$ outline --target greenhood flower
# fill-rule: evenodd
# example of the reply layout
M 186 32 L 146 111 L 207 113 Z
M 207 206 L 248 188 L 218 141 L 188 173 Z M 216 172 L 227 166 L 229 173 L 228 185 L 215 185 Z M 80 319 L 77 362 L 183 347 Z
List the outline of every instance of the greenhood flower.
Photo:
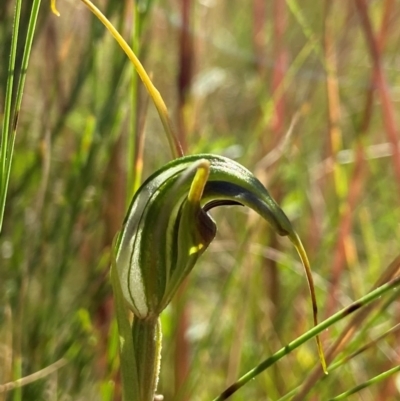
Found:
M 262 216 L 279 235 L 288 236 L 296 248 L 304 265 L 311 294 L 315 324 L 317 324 L 317 310 L 315 292 L 309 263 L 301 242 L 287 217 L 262 184 L 252 173 L 239 164 L 225 157 L 206 154 L 178 158 L 167 164 L 148 178 L 139 189 L 133 198 L 117 242 L 116 251 L 116 266 L 123 295 L 126 301 L 136 318 L 146 320 L 157 318 L 173 297 L 182 282 L 192 269 L 200 255 L 206 250 L 216 234 L 216 224 L 208 212 L 212 208 L 223 205 L 246 205 Z M 324 369 L 325 365 L 321 344 L 317 338 L 320 358 Z
M 216 226 L 208 211 L 216 206 L 235 204 L 248 206 L 266 219 L 278 234 L 289 236 L 292 241 L 300 243 L 289 220 L 261 183 L 251 172 L 232 160 L 219 156 L 203 154 L 179 158 L 169 163 L 148 178 L 137 192 L 132 201 L 117 246 L 117 266 L 123 293 L 130 307 L 136 316 L 143 318 L 153 314 L 158 315 L 166 307 L 182 281 L 193 267 L 197 259 L 206 249 L 215 236 Z

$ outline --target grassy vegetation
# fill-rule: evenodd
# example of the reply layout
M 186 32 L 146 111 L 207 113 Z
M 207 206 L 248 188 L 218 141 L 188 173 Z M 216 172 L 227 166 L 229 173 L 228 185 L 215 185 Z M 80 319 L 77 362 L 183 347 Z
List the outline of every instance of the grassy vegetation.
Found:
M 305 0 L 241 1 L 190 0 L 104 1 L 95 2 L 130 43 L 165 100 L 185 154 L 214 153 L 231 157 L 250 169 L 263 182 L 291 220 L 306 247 L 314 274 L 321 321 L 400 274 L 400 202 L 399 92 L 400 10 L 395 0 L 334 2 Z M 59 18 L 51 13 L 49 2 L 22 2 L 14 67 L 8 65 L 12 45 L 15 0 L 3 0 L 0 5 L 0 105 L 2 126 L 0 200 L 6 199 L 0 238 L 0 400 L 121 400 L 117 331 L 109 272 L 111 243 L 122 222 L 132 195 L 145 178 L 173 158 L 158 115 L 124 53 L 101 25 L 78 0 L 58 1 Z M 313 327 L 308 289 L 301 264 L 287 239 L 276 236 L 260 218 L 236 206 L 212 210 L 218 229 L 217 237 L 202 257 L 172 303 L 162 314 L 163 342 L 161 375 L 158 391 L 166 401 L 213 400 L 240 377 Z M 323 378 L 314 341 L 308 341 L 266 370 L 232 396 L 235 400 L 317 400 L 340 399 L 388 401 L 399 399 L 399 286 L 322 332 L 330 374 Z M 26 84 L 14 143 L 15 116 L 19 108 L 18 83 L 26 74 Z M 41 7 L 36 25 L 29 23 L 33 4 Z M 25 61 L 30 38 L 34 39 L 28 68 Z

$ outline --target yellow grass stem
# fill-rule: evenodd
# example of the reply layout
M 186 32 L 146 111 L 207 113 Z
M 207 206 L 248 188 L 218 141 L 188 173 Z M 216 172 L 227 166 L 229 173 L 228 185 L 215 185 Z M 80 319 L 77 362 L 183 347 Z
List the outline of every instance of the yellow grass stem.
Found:
M 60 15 L 60 14 L 57 9 L 56 6 L 56 0 L 51 0 L 51 10 L 55 15 L 59 17 Z
M 159 92 L 155 87 L 152 82 L 143 66 L 130 47 L 113 25 L 95 5 L 89 0 L 81 0 L 91 11 L 104 25 L 109 31 L 124 51 L 131 61 L 154 103 L 163 125 L 173 157 L 176 158 L 183 156 L 183 152 L 179 142 L 173 131 L 171 120 L 169 116 L 167 108 Z

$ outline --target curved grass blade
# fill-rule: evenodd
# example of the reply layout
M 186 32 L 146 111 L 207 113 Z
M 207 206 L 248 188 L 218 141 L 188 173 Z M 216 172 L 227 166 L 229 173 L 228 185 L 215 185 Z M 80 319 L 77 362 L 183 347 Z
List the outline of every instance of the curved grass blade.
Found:
M 166 106 L 159 92 L 155 87 L 141 63 L 127 43 L 124 39 L 112 24 L 96 6 L 89 0 L 81 0 L 90 10 L 104 25 L 109 31 L 124 51 L 135 67 L 139 76 L 144 84 L 155 105 L 166 133 L 169 145 L 174 158 L 178 157 L 183 155 L 182 149 L 172 128 L 172 123 Z

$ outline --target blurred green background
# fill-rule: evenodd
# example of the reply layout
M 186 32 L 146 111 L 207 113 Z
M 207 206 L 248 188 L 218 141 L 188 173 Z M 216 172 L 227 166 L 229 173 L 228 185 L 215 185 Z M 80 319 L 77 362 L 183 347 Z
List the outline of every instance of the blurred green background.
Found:
M 129 1 L 104 0 L 95 2 L 132 45 L 165 100 L 186 154 L 205 152 L 221 154 L 233 158 L 255 173 L 285 210 L 302 238 L 313 268 L 321 321 L 368 292 L 400 252 L 400 241 L 400 2 L 396 0 L 313 1 L 309 0 L 175 0 Z M 58 0 L 59 18 L 51 13 L 49 1 L 41 4 L 19 122 L 3 226 L 0 238 L 0 400 L 121 400 L 112 291 L 108 276 L 110 244 L 122 221 L 136 184 L 172 158 L 158 115 L 122 50 L 79 0 Z M 288 239 L 276 237 L 262 221 L 244 208 L 229 207 L 212 211 L 219 233 L 175 301 L 162 315 L 164 338 L 159 391 L 166 401 L 209 400 L 279 348 L 312 327 L 312 312 L 304 272 Z M 316 383 L 301 399 L 326 400 L 400 364 L 399 322 L 400 311 L 397 291 L 376 303 L 364 319 L 353 326 L 355 334 L 345 342 L 339 358 L 349 355 L 391 329 L 387 335 Z M 232 400 L 277 400 L 305 381 L 319 363 L 314 342 L 310 341 L 240 390 Z M 0 7 L 0 104 L 3 111 L 8 69 L 14 0 L 2 0 Z M 400 399 L 400 373 L 352 396 L 352 400 L 375 401 Z M 19 66 L 32 2 L 23 1 L 16 62 Z M 342 321 L 323 335 L 325 349 L 336 340 L 347 323 Z M 31 383 L 6 393 L 4 385 L 37 372 Z M 399 269 L 397 258 L 391 270 Z

